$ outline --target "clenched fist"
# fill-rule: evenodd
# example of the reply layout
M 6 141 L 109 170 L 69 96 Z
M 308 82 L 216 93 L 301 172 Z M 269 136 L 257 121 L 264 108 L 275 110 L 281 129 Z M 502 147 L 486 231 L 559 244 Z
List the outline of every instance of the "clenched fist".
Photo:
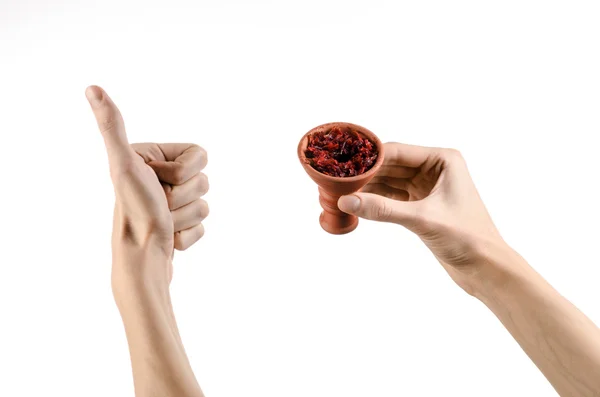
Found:
M 116 200 L 115 205 L 112 243 L 113 251 L 113 287 L 124 279 L 132 279 L 163 288 L 168 287 L 172 277 L 172 261 L 174 250 L 185 250 L 201 238 L 204 232 L 202 222 L 209 212 L 207 203 L 200 198 L 208 191 L 208 179 L 201 171 L 207 164 L 207 153 L 195 144 L 171 143 L 162 144 L 152 143 L 129 144 L 123 119 L 117 107 L 101 87 L 89 86 L 85 93 L 93 111 L 105 143 Z

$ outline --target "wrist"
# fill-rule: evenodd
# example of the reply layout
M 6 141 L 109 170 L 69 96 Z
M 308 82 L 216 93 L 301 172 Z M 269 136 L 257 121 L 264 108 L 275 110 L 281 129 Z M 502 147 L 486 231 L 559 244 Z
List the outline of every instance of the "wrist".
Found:
M 473 284 L 473 293 L 472 295 L 487 305 L 490 301 L 495 300 L 508 293 L 516 285 L 528 282 L 532 282 L 540 277 L 530 265 L 526 262 L 524 258 L 503 241 L 497 241 L 493 242 L 486 242 L 478 245 L 476 257 L 476 270 L 473 275 L 472 286 Z
M 171 257 L 166 257 L 163 251 L 159 249 L 130 247 L 124 246 L 113 247 L 113 259 L 111 279 L 111 284 L 113 295 L 119 307 L 133 301 L 145 301 L 163 305 L 170 305 L 169 288 L 172 274 L 172 266 Z

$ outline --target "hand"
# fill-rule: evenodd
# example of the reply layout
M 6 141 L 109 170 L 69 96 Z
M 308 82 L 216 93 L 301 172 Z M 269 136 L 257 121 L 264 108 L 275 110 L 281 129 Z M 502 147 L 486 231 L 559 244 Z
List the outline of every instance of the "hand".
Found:
M 172 261 L 174 249 L 185 250 L 202 237 L 204 230 L 201 222 L 208 214 L 208 204 L 199 197 L 208 191 L 208 179 L 200 171 L 205 167 L 207 160 L 206 152 L 197 145 L 172 143 L 165 144 L 145 143 L 129 145 L 123 119 L 118 109 L 106 93 L 100 87 L 92 86 L 85 91 L 105 142 L 116 199 L 114 217 L 112 245 L 113 249 L 113 287 L 124 278 L 159 284 L 159 289 L 167 288 L 172 278 Z
M 498 247 L 504 244 L 483 203 L 471 178 L 464 160 L 457 150 L 415 146 L 397 143 L 386 143 L 385 148 L 385 160 L 377 175 L 360 192 L 339 198 L 338 205 L 342 211 L 367 219 L 400 224 L 417 234 L 430 249 L 455 282 L 470 294 L 474 293 L 475 284 L 474 280 L 484 266 L 479 253 L 490 246 Z

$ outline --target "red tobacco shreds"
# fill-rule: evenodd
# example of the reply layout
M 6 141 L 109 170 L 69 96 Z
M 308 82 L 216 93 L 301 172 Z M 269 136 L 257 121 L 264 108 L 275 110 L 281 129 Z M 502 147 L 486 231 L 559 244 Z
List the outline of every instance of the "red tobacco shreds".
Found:
M 312 134 L 308 138 L 308 144 L 305 153 L 307 160 L 312 167 L 323 174 L 336 177 L 348 177 L 360 175 L 366 172 L 375 164 L 378 154 L 376 145 L 360 133 L 349 128 L 342 128 L 337 126 L 330 129 Z

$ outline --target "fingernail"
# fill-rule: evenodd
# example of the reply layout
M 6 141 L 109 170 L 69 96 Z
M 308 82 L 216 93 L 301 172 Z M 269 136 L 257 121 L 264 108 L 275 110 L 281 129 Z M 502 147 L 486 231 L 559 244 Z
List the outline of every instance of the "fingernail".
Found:
M 86 90 L 85 94 L 92 107 L 96 107 L 99 106 L 102 100 L 103 96 L 102 97 L 102 92 L 99 87 L 95 86 L 91 86 L 86 89 Z
M 338 207 L 343 211 L 348 213 L 352 213 L 357 212 L 360 206 L 360 200 L 357 196 L 353 195 L 348 195 L 350 196 L 344 196 L 339 199 L 338 203 Z

